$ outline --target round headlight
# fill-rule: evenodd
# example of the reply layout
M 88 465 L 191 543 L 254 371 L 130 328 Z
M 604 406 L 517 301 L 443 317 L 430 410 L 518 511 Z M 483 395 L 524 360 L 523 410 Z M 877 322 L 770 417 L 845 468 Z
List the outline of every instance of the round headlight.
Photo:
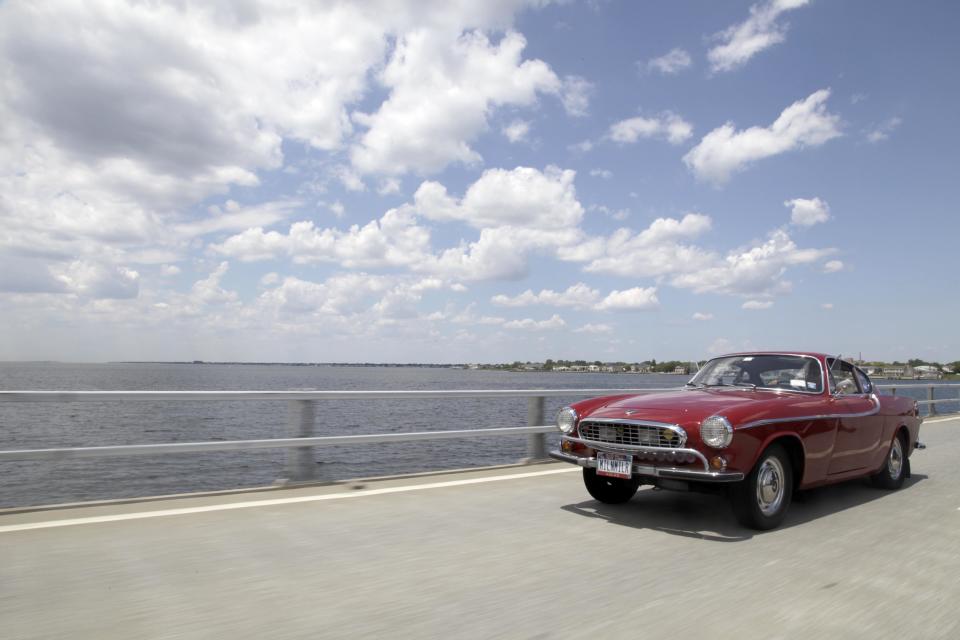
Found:
M 731 442 L 733 433 L 733 429 L 728 419 L 722 416 L 712 416 L 703 421 L 700 428 L 700 435 L 704 443 L 711 447 L 721 449 L 727 447 Z
M 559 429 L 564 433 L 570 434 L 574 430 L 578 416 L 577 412 L 572 407 L 565 407 L 557 413 L 556 423 Z

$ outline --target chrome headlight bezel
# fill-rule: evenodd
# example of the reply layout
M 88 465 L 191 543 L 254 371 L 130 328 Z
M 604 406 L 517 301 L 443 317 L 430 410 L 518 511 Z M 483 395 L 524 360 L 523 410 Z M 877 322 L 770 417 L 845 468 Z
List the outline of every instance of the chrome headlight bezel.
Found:
M 709 417 L 702 422 L 700 428 L 700 435 L 701 439 L 706 445 L 716 449 L 723 449 L 729 446 L 732 440 L 733 432 L 733 428 L 729 420 L 725 417 L 721 415 L 715 415 Z
M 579 417 L 577 412 L 571 407 L 567 406 L 559 410 L 556 417 L 556 425 L 561 432 L 565 434 L 569 434 L 573 432 L 575 428 Z

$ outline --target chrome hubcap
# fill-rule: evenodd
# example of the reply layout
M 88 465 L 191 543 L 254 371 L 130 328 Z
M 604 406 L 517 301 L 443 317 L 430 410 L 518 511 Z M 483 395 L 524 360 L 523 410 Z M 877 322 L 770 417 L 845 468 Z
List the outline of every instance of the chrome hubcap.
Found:
M 898 436 L 892 444 L 887 464 L 888 473 L 891 479 L 896 480 L 898 479 L 902 471 L 903 461 L 903 453 L 900 439 Z
M 763 461 L 757 476 L 757 503 L 763 515 L 770 515 L 778 511 L 783 500 L 785 488 L 784 484 L 785 472 L 778 458 L 772 457 Z

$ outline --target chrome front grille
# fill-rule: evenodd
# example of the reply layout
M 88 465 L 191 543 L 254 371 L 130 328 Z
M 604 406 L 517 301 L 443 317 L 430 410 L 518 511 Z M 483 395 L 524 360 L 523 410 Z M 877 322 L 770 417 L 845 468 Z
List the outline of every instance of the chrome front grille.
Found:
M 616 421 L 612 420 L 594 421 L 585 418 L 579 425 L 580 436 L 583 440 L 606 444 L 640 446 L 659 448 L 681 448 L 685 445 L 686 434 L 680 427 L 629 421 Z

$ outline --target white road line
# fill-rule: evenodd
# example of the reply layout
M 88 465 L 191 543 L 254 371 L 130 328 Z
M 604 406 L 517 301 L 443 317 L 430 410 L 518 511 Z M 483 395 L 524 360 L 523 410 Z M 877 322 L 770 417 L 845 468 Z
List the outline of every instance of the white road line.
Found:
M 0 526 L 1 533 L 131 520 L 260 507 L 363 497 L 486 483 L 551 475 L 579 471 L 580 467 L 567 467 L 559 469 L 440 482 L 337 493 L 220 504 L 141 512 L 37 522 Z
M 932 419 L 925 419 L 922 424 L 932 424 L 936 423 L 956 420 L 960 421 L 960 415 L 952 416 L 940 418 Z

